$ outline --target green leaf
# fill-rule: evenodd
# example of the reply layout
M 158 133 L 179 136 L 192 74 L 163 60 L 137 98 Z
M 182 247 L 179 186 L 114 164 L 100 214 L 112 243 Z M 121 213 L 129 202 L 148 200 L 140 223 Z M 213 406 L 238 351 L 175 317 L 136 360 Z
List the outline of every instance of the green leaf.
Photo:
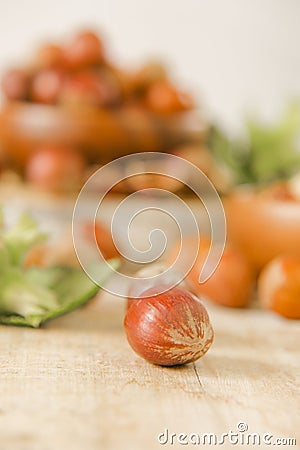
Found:
M 291 103 L 279 121 L 272 126 L 259 123 L 257 120 L 247 118 L 246 124 L 247 139 L 231 140 L 219 129 L 213 128 L 210 135 L 210 146 L 215 157 L 227 165 L 235 175 L 238 183 L 264 183 L 279 179 L 284 179 L 294 174 L 300 167 L 300 151 L 299 147 L 300 125 L 300 107 L 295 103 Z
M 58 303 L 57 296 L 55 292 L 41 285 L 32 282 L 27 276 L 26 272 L 16 268 L 4 274 L 0 277 L 0 313 L 5 315 L 16 314 L 25 318 L 32 316 L 37 316 L 45 314 L 46 312 L 58 308 Z
M 5 276 L 0 279 L 0 323 L 8 325 L 13 325 L 37 327 L 46 321 L 71 311 L 86 303 L 89 299 L 95 296 L 101 287 L 96 285 L 86 274 L 83 270 L 69 267 L 51 267 L 49 268 L 33 268 L 19 273 L 16 271 L 8 276 Z M 106 264 L 98 265 L 98 278 L 102 285 L 119 265 L 119 260 L 110 260 L 110 268 Z
M 28 215 L 24 213 L 20 218 L 16 224 L 2 235 L 2 240 L 5 245 L 10 256 L 11 263 L 18 266 L 22 264 L 27 253 L 33 246 L 46 240 L 48 234 L 42 233 L 39 231 L 37 223 Z
M 82 269 L 68 267 L 24 268 L 23 263 L 27 252 L 35 245 L 45 240 L 46 235 L 40 232 L 36 223 L 30 216 L 24 214 L 14 226 L 8 231 L 3 230 L 2 210 L 0 206 L 0 323 L 10 325 L 17 325 L 37 327 L 45 321 L 69 312 L 85 303 L 97 293 L 100 287 L 91 280 Z M 111 260 L 106 263 L 94 265 L 90 268 L 92 273 L 96 275 L 101 286 L 119 265 L 119 260 Z

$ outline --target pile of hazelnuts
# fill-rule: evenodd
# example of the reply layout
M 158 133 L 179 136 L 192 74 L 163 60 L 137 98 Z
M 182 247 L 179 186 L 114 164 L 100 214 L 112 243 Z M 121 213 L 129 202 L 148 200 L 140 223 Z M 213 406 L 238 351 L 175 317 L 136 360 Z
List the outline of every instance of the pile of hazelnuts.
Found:
M 134 102 L 156 113 L 170 114 L 192 108 L 193 102 L 190 96 L 180 90 L 171 82 L 164 66 L 157 62 L 149 62 L 137 70 L 129 72 L 118 67 L 110 61 L 102 39 L 95 32 L 88 30 L 77 33 L 62 45 L 50 43 L 40 47 L 30 63 L 25 67 L 9 69 L 2 77 L 2 89 L 5 96 L 8 100 L 32 102 L 46 104 L 70 104 L 89 105 L 107 108 L 118 107 L 123 104 Z
M 6 101 L 21 102 L 68 107 L 87 107 L 111 109 L 133 106 L 164 116 L 188 110 L 194 107 L 192 98 L 186 93 L 181 91 L 171 80 L 165 67 L 160 62 L 150 62 L 135 70 L 124 70 L 111 61 L 101 37 L 93 31 L 87 30 L 77 33 L 60 45 L 55 43 L 48 43 L 40 47 L 29 63 L 22 67 L 12 68 L 3 74 L 1 82 L 2 92 Z M 85 180 L 85 176 L 88 171 L 86 158 L 74 148 L 55 145 L 43 145 L 32 153 L 25 168 L 25 178 L 29 181 L 51 190 L 62 191 L 72 191 L 78 189 Z

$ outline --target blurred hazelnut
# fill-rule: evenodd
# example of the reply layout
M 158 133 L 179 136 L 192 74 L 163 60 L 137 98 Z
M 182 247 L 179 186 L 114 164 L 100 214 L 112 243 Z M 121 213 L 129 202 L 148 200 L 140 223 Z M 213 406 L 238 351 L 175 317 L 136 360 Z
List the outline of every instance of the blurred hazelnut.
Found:
M 31 99 L 35 102 L 49 104 L 53 104 L 57 102 L 60 95 L 64 80 L 65 76 L 61 70 L 55 69 L 44 69 L 36 73 L 32 80 L 30 91 L 30 95 Z
M 7 99 L 12 100 L 25 100 L 27 96 L 28 90 L 28 76 L 24 70 L 15 68 L 17 69 L 11 69 L 5 72 L 2 78 L 1 85 L 3 92 Z
M 65 67 L 65 59 L 63 49 L 59 46 L 55 44 L 49 43 L 40 47 L 37 52 L 34 59 L 33 66 L 38 69 L 61 68 Z
M 56 191 L 71 191 L 76 190 L 81 186 L 85 167 L 85 162 L 82 156 L 74 150 L 69 147 L 44 145 L 37 149 L 31 156 L 27 163 L 26 170 L 26 176 L 27 180 L 45 189 Z
M 151 85 L 148 90 L 145 97 L 145 103 L 148 108 L 154 112 L 158 113 L 167 114 L 174 113 L 187 110 L 193 108 L 193 102 L 191 98 L 188 94 L 179 91 L 172 85 L 166 81 L 159 81 L 152 84 Z
M 300 319 L 300 258 L 296 256 L 283 255 L 274 259 L 265 266 L 259 276 L 258 281 L 258 297 L 261 305 L 267 309 L 271 310 L 284 317 L 290 319 Z
M 93 32 L 88 30 L 80 32 L 76 35 L 69 41 L 65 47 L 64 52 L 67 63 L 70 68 L 76 69 L 92 65 L 101 64 L 104 60 L 104 49 L 103 44 L 99 37 Z

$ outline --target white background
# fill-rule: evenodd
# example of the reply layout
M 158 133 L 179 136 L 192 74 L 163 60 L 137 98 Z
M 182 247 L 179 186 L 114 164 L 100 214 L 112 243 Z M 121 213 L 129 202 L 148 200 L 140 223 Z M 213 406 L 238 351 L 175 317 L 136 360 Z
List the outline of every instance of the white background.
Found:
M 81 1 L 69 0 L 0 0 L 0 73 L 7 65 L 15 63 L 32 51 L 41 40 L 62 38 L 81 26 L 92 25 L 105 33 L 110 49 L 119 61 L 126 64 L 136 63 L 154 55 L 166 59 L 173 70 L 174 76 L 192 89 L 205 109 L 229 128 L 234 130 L 247 112 L 254 111 L 265 117 L 275 117 L 288 99 L 295 96 L 300 97 L 300 0 L 85 0 Z

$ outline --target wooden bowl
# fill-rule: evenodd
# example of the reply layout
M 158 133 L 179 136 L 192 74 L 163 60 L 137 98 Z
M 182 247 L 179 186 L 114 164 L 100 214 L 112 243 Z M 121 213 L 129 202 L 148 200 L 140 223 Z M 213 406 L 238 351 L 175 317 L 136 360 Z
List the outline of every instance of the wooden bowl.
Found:
M 228 239 L 242 251 L 257 270 L 261 269 L 268 262 L 275 257 L 281 254 L 292 254 L 300 256 L 300 202 L 276 199 L 258 195 L 254 189 L 240 190 L 227 197 L 224 201 L 227 223 Z
M 83 151 L 89 162 L 104 163 L 123 155 L 143 151 L 168 151 L 178 145 L 199 140 L 204 132 L 202 123 L 194 112 L 185 113 L 169 116 L 158 116 L 135 106 L 121 108 L 113 110 L 102 109 L 91 107 L 63 107 L 17 102 L 8 102 L 3 105 L 0 111 L 0 143 L 5 152 L 5 158 L 22 168 L 31 152 L 38 146 L 42 144 L 57 144 L 74 146 Z

